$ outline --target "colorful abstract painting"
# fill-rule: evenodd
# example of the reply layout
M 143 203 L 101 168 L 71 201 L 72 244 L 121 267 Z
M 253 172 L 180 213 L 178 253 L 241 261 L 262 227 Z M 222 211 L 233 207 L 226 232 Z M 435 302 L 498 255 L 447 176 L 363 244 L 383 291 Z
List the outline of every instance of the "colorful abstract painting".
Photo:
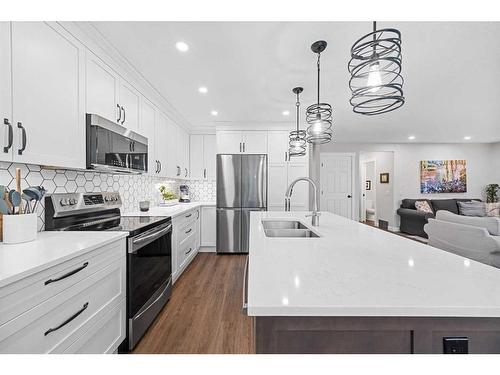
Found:
M 421 193 L 463 193 L 467 192 L 466 172 L 466 160 L 428 160 L 420 162 L 420 179 Z

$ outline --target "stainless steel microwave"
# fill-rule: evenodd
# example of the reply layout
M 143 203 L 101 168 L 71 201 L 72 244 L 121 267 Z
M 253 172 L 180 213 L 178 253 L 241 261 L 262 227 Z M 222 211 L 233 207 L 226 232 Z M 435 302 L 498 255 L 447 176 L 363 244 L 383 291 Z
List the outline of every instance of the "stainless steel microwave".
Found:
M 87 169 L 91 169 L 124 173 L 143 173 L 147 172 L 148 164 L 148 139 L 141 135 L 122 126 L 95 114 L 86 114 L 86 165 Z

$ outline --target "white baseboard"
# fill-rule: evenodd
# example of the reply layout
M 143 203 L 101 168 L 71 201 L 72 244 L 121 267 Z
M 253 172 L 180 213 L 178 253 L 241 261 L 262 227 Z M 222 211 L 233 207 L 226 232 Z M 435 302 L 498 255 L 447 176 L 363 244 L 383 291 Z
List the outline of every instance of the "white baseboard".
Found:
M 216 251 L 216 247 L 214 246 L 212 247 L 201 247 L 199 248 L 199 252 L 209 253 L 211 252 L 215 253 Z
M 398 232 L 400 231 L 399 227 L 392 226 L 388 226 L 388 230 L 394 232 Z

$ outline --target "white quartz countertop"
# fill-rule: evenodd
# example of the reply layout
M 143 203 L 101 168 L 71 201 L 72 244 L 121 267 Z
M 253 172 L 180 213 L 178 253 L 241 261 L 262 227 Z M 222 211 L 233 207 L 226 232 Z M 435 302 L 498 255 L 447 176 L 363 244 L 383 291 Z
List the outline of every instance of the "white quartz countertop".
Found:
M 0 287 L 4 286 L 47 268 L 118 240 L 127 236 L 129 232 L 90 232 L 92 231 L 78 232 L 46 231 L 38 233 L 35 241 L 17 244 L 0 244 Z
M 125 216 L 162 216 L 175 217 L 195 208 L 205 206 L 215 206 L 215 202 L 192 202 L 188 203 L 178 203 L 172 206 L 156 206 L 150 207 L 149 211 L 143 212 L 137 209 L 136 211 L 125 212 L 120 215 Z
M 311 227 L 311 218 L 305 218 L 305 212 L 252 212 L 251 217 L 248 280 L 248 315 L 255 316 L 407 316 L 474 317 L 500 317 L 500 269 L 495 268 L 448 252 L 329 213 L 322 213 L 319 227 Z M 321 238 L 266 238 L 261 222 L 262 219 L 294 219 L 294 217 L 319 234 Z

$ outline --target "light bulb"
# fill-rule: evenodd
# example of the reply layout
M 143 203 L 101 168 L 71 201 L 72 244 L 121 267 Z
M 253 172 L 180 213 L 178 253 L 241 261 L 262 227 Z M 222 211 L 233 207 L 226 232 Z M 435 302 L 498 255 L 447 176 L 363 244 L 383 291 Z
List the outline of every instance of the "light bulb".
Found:
M 372 87 L 369 91 L 372 92 L 377 92 L 382 84 L 382 81 L 380 71 L 380 66 L 378 62 L 375 62 L 370 65 L 368 78 L 367 82 L 367 86 Z
M 318 134 L 322 132 L 322 122 L 321 120 L 317 120 L 313 122 L 311 130 L 311 133 Z

